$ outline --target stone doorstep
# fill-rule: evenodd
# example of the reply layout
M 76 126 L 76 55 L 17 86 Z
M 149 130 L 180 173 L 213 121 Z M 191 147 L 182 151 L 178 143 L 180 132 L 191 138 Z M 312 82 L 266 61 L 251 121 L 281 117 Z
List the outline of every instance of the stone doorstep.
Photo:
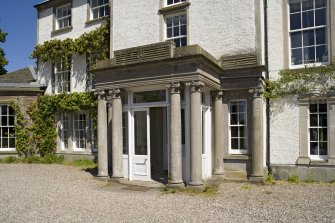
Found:
M 141 181 L 133 180 L 135 181 L 130 181 L 126 178 L 121 178 L 115 179 L 111 178 L 111 181 L 117 182 L 124 185 L 140 186 L 145 187 L 152 188 L 156 188 L 165 187 L 165 185 L 159 182 L 155 181 Z

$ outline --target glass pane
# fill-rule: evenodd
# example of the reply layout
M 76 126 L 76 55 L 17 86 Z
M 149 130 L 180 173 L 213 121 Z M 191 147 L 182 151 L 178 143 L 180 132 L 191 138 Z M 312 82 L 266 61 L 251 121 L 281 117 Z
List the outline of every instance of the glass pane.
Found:
M 240 149 L 238 147 L 238 143 L 239 139 L 237 138 L 232 138 L 231 141 L 231 149 Z
M 166 19 L 166 23 L 167 27 L 172 27 L 172 17 L 170 17 Z
M 128 146 L 127 140 L 128 142 L 128 114 L 125 112 L 123 112 L 122 115 L 122 126 L 123 132 L 122 130 L 123 136 L 123 154 L 128 154 L 128 148 L 127 144 Z
M 173 26 L 179 26 L 179 16 L 174 16 L 173 19 Z
M 315 0 L 315 8 L 317 8 L 326 7 L 327 5 L 327 0 Z
M 187 19 L 185 18 L 187 18 L 185 14 L 183 15 L 181 15 L 180 18 L 180 24 L 182 25 L 186 25 L 187 23 Z
M 301 3 L 299 2 L 297 3 L 290 4 L 290 13 L 296 12 L 300 12 L 301 10 Z
M 291 33 L 291 48 L 303 47 L 302 46 L 302 33 L 300 32 L 293 32 L 295 33 Z
M 303 34 L 303 45 L 306 46 L 314 45 L 315 44 L 314 37 L 314 30 L 307 30 L 309 31 L 304 31 Z
M 316 56 L 317 62 L 328 62 L 328 51 L 325 45 L 323 46 L 317 46 L 316 49 Z
M 8 106 L 5 105 L 1 107 L 2 109 L 1 115 L 7 115 Z
M 302 50 L 301 48 L 299 49 L 293 49 L 292 52 L 291 59 L 291 63 L 294 65 L 302 64 L 303 63 L 302 58 Z
M 311 102 L 309 106 L 309 111 L 310 113 L 314 113 L 318 112 L 317 107 L 317 103 L 316 105 L 315 100 L 312 104 Z
M 240 101 L 239 103 L 238 101 L 239 107 L 239 112 L 246 112 L 246 102 L 244 101 Z
M 320 145 L 319 151 L 319 155 L 328 155 L 327 148 L 327 142 L 321 142 Z
M 325 103 L 320 103 L 319 106 L 319 112 L 327 112 L 327 104 Z
M 167 28 L 167 38 L 171 38 L 172 36 L 172 28 Z
M 246 137 L 246 130 L 245 132 L 246 127 L 242 126 L 240 126 L 239 129 L 239 137 Z
M 173 0 L 168 0 L 167 3 L 168 5 L 173 4 Z
M 318 155 L 318 143 L 316 142 L 311 142 L 310 145 L 310 154 L 313 155 Z
M 9 138 L 9 148 L 15 148 L 15 138 Z
M 9 114 L 10 115 L 15 115 L 14 109 L 12 107 L 8 106 Z
M 314 114 L 311 114 L 310 117 L 310 126 L 313 127 L 317 127 L 318 125 L 318 115 Z
M 8 118 L 9 120 L 9 124 L 8 122 L 9 126 L 14 126 L 15 122 L 15 116 L 9 116 Z
M 319 115 L 319 126 L 326 127 L 327 127 L 327 114 L 323 114 Z
M 239 139 L 240 141 L 240 149 L 247 149 L 247 139 L 245 138 L 241 138 Z
M 187 30 L 186 25 L 182 25 L 180 28 L 180 34 L 182 35 L 186 35 L 187 34 Z
M 134 114 L 134 128 L 135 148 L 135 155 L 147 155 L 147 112 L 145 111 L 135 111 Z
M 186 46 L 187 44 L 187 39 L 188 38 L 185 37 L 181 38 L 181 41 L 180 46 Z
M 323 9 L 321 9 L 315 10 L 315 26 L 326 25 L 327 21 L 326 16 L 327 15 L 326 10 L 324 7 Z
M 160 90 L 156 91 L 151 91 L 135 92 L 133 95 L 133 102 L 136 103 L 143 103 L 158 102 L 162 102 L 166 101 L 166 91 L 164 90 Z
M 237 111 L 237 102 L 230 102 L 230 113 L 236 113 Z
M 246 125 L 246 113 L 240 113 L 239 116 L 239 124 L 242 125 Z
M 301 14 L 299 13 L 295 14 L 291 14 L 290 17 L 290 28 L 291 30 L 300 29 L 301 27 Z
M 175 37 L 180 35 L 179 30 L 179 26 L 175 27 L 173 29 L 173 36 Z
M 304 53 L 304 62 L 307 63 L 311 63 L 315 62 L 315 48 L 313 47 L 307 47 L 309 48 L 305 48 L 303 49 Z
M 309 10 L 314 8 L 313 0 L 306 0 L 302 1 L 302 10 L 304 11 L 305 10 Z
M 230 117 L 230 124 L 233 125 L 237 125 L 238 123 L 238 115 L 236 114 L 231 114 Z
M 110 10 L 109 6 L 105 6 L 105 16 L 109 16 L 110 14 Z
M 327 141 L 327 128 L 320 128 L 319 131 L 319 141 Z
M 8 138 L 6 137 L 7 138 L 2 138 L 2 148 L 8 148 Z
M 318 129 L 316 128 L 311 128 L 310 131 L 310 141 L 318 141 Z
M 93 19 L 99 18 L 98 17 L 99 10 L 98 9 L 94 9 L 93 12 Z
M 231 127 L 231 137 L 238 137 L 238 127 Z
M 8 126 L 7 117 L 8 116 L 1 116 L 1 126 Z
M 324 28 L 319 28 L 321 29 L 317 29 L 315 30 L 316 40 L 316 45 L 325 44 L 327 43 L 327 38 L 326 29 Z
M 306 11 L 308 12 L 303 12 L 302 14 L 303 24 L 303 28 L 312 27 L 314 26 L 314 11 Z
M 180 47 L 181 45 L 181 43 L 180 38 L 175 39 L 173 40 L 175 43 L 176 47 Z
M 92 7 L 96 7 L 98 4 L 97 0 L 91 0 L 92 2 Z

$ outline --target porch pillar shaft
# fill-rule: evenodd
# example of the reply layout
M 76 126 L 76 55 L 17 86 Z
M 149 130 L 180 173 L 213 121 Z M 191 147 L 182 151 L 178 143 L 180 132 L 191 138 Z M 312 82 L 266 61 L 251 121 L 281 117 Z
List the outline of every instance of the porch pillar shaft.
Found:
M 262 80 L 257 88 L 248 90 L 251 95 L 251 127 L 252 139 L 251 137 L 252 145 L 252 171 L 250 179 L 252 181 L 264 181 L 264 159 L 265 153 L 264 155 L 263 130 L 263 109 L 264 111 L 263 104 L 263 95 L 264 89 Z
M 99 91 L 98 93 L 97 91 L 98 99 L 98 119 L 97 123 L 98 143 L 98 177 L 108 177 L 108 158 L 107 137 L 107 121 L 106 100 L 106 95 L 104 91 Z
M 224 129 L 223 114 L 223 106 L 222 99 L 223 93 L 222 91 L 218 91 L 215 96 L 214 103 L 214 132 L 215 130 L 214 137 L 214 170 L 213 174 L 218 175 L 223 175 L 224 173 L 224 165 L 223 161 L 224 151 L 224 132 L 223 127 Z
M 205 85 L 201 82 L 196 81 L 191 83 L 190 82 L 191 98 L 191 102 L 190 121 L 191 119 L 190 128 L 190 137 L 191 169 L 191 181 L 189 184 L 192 186 L 199 186 L 203 184 L 202 179 L 202 127 L 201 122 L 202 118 L 201 99 L 201 88 Z
M 180 94 L 180 83 L 173 83 L 167 86 L 171 89 L 170 90 L 171 103 L 170 110 L 171 119 L 170 124 L 170 163 L 169 174 L 171 178 L 169 182 L 170 186 L 174 187 L 184 186 L 182 176 L 182 140 L 181 121 L 181 117 Z
M 122 104 L 120 95 L 120 91 L 119 89 L 115 89 L 110 92 L 111 93 L 113 98 L 112 101 L 113 112 L 112 113 L 112 177 L 115 178 L 123 178 L 123 143 L 122 122 Z
M 111 169 L 112 171 L 112 115 L 113 111 L 112 102 L 112 96 L 109 94 L 107 97 L 107 101 L 108 105 L 107 105 L 108 123 L 108 157 L 108 167 L 109 173 Z

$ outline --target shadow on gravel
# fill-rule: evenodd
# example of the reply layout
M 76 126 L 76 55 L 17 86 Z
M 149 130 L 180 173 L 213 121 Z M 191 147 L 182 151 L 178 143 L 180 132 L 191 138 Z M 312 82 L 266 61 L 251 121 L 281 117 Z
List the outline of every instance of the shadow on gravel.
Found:
M 98 168 L 96 167 L 92 168 L 84 168 L 83 171 L 84 171 L 91 174 L 92 176 L 97 177 L 98 173 Z

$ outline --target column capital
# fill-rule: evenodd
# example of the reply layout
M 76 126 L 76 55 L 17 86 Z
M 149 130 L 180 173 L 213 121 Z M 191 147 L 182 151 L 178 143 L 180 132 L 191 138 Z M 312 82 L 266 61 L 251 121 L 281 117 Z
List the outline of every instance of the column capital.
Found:
M 213 97 L 215 101 L 220 100 L 222 100 L 223 96 L 224 95 L 223 90 L 215 90 L 217 91 L 213 91 Z
M 262 97 L 263 93 L 264 95 L 265 89 L 265 84 L 262 78 L 259 78 L 258 81 L 258 83 L 256 87 L 254 88 L 249 89 L 249 93 L 252 97 L 256 98 L 258 97 Z
M 99 100 L 105 100 L 106 98 L 106 92 L 103 90 L 98 90 L 100 91 L 96 91 L 95 90 L 94 95 L 98 97 Z
M 184 85 L 189 86 L 191 87 L 191 92 L 201 92 L 201 89 L 206 85 L 202 82 L 200 81 L 190 81 L 192 82 L 188 82 Z
M 110 98 L 111 100 L 115 99 L 119 99 L 122 97 L 120 96 L 121 90 L 118 88 L 114 88 L 116 89 L 112 89 L 108 90 L 108 93 L 107 94 L 112 98 Z
M 170 93 L 173 94 L 180 94 L 180 88 L 181 86 L 179 82 L 172 82 L 172 83 L 165 85 L 167 86 L 165 87 L 170 89 Z

